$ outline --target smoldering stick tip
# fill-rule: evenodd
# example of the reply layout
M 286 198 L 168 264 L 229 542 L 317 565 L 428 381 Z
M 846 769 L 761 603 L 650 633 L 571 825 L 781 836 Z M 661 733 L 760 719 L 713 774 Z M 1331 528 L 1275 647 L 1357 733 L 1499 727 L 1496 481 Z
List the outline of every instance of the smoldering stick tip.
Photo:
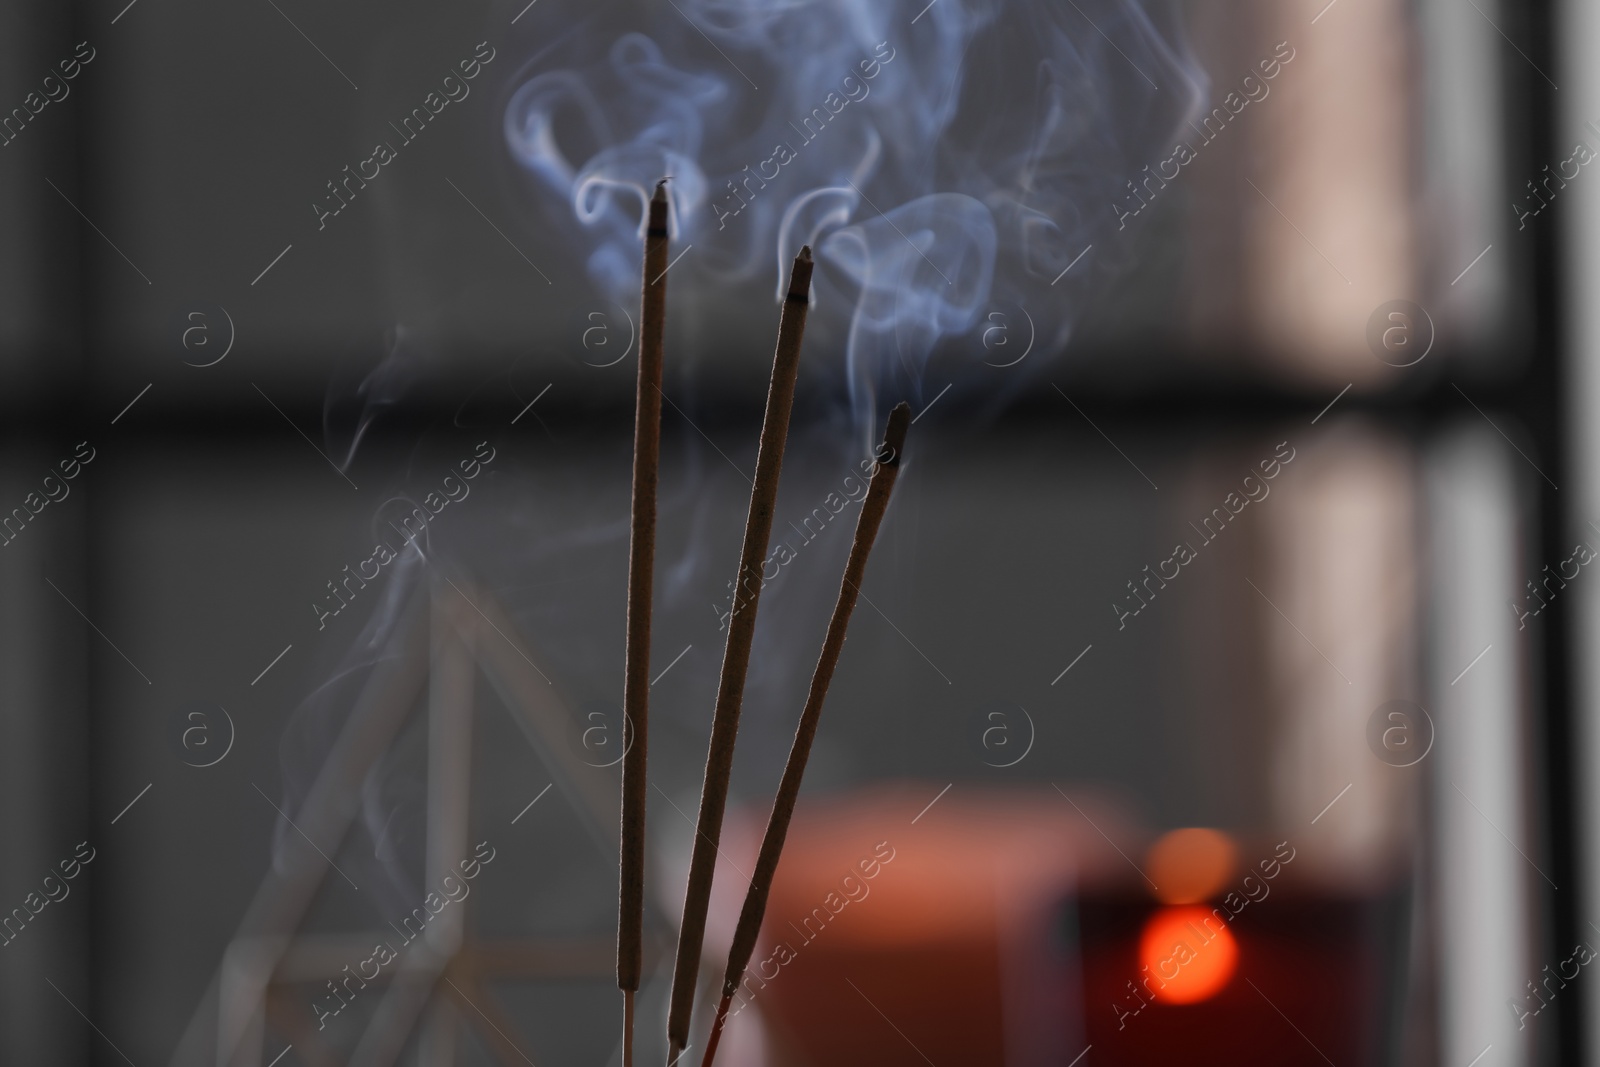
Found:
M 787 299 L 794 302 L 808 302 L 809 293 L 814 264 L 809 246 L 802 246 L 792 265 Z
M 648 228 L 651 233 L 658 236 L 665 235 L 668 229 L 669 199 L 665 190 L 666 179 L 662 179 L 656 186 L 648 207 Z
M 898 465 L 911 419 L 911 411 L 908 402 L 902 400 L 890 412 L 885 433 L 884 442 L 886 446 L 892 453 L 892 458 L 886 462 Z

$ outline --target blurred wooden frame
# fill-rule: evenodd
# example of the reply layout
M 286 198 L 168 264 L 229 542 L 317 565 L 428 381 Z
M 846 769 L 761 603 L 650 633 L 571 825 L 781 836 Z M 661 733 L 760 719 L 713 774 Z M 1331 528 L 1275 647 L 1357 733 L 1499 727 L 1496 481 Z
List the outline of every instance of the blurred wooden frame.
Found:
M 216 981 L 214 1062 L 220 1067 L 262 1067 L 266 1027 L 271 1026 L 312 1066 L 341 1063 L 338 1054 L 321 1041 L 309 1010 L 290 988 L 333 978 L 388 933 L 305 935 L 297 933 L 359 809 L 362 781 L 399 734 L 427 680 L 429 731 L 425 884 L 436 884 L 467 852 L 474 683 L 480 666 L 600 848 L 615 863 L 620 800 L 614 771 L 586 764 L 571 747 L 572 714 L 493 594 L 469 580 L 436 570 L 412 596 L 303 803 L 292 815 L 299 833 L 286 836 L 222 958 Z M 474 1025 L 502 1064 L 532 1063 L 527 1045 L 487 987 L 490 980 L 611 977 L 615 948 L 610 938 L 467 940 L 464 906 L 449 909 L 404 951 L 349 1062 L 367 1067 L 394 1064 L 419 1023 L 421 1062 L 446 1067 L 454 1063 L 462 1021 Z M 209 990 L 172 1062 L 201 1062 L 211 998 Z

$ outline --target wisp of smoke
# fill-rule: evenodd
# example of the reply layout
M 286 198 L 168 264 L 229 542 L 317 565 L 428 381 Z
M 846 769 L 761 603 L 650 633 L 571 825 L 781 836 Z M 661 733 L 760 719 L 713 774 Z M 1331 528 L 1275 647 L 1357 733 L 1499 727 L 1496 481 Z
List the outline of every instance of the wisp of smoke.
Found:
M 802 244 L 812 244 L 819 261 L 813 329 L 842 344 L 843 358 L 830 368 L 850 402 L 853 424 L 870 433 L 879 393 L 915 391 L 930 357 L 951 346 L 980 355 L 965 361 L 969 389 L 996 389 L 992 371 L 984 382 L 978 340 L 991 310 L 1024 311 L 1041 350 L 1060 349 L 1091 284 L 1119 259 L 1113 248 L 1075 264 L 1089 246 L 1109 244 L 1116 219 L 1109 206 L 1201 101 L 1206 86 L 1170 13 L 1133 0 L 923 0 L 871 4 L 854 0 L 682 0 L 637 11 L 613 8 L 568 31 L 526 65 L 504 113 L 504 138 L 549 226 L 578 255 L 599 297 L 622 302 L 638 294 L 643 207 L 657 179 L 670 174 L 677 247 L 694 246 L 684 265 L 723 289 L 758 284 L 779 296 L 788 261 Z

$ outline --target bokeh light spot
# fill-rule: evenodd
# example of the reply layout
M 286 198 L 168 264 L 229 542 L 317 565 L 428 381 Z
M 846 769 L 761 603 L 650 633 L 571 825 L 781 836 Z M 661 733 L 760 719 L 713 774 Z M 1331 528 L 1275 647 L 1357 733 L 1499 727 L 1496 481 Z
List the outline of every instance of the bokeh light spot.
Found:
M 1238 946 L 1230 931 L 1211 909 L 1201 906 L 1162 907 L 1146 923 L 1140 942 L 1140 962 L 1148 971 L 1156 999 L 1170 1004 L 1193 1004 L 1214 996 L 1228 984 L 1237 968 Z
M 1160 837 L 1147 853 L 1146 867 L 1149 878 L 1157 886 L 1156 895 L 1166 904 L 1193 904 L 1212 898 L 1232 877 L 1237 865 L 1237 847 L 1229 836 L 1217 830 L 1205 828 L 1176 829 Z

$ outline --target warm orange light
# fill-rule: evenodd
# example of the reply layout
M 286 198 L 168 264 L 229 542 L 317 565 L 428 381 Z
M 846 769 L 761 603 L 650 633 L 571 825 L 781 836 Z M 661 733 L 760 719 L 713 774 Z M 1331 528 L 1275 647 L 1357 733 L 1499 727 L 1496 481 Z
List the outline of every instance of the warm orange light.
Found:
M 1177 906 L 1160 909 L 1147 921 L 1141 939 L 1139 959 L 1150 979 L 1147 985 L 1158 1000 L 1174 1004 L 1188 1004 L 1206 1000 L 1222 990 L 1232 978 L 1237 966 L 1238 947 L 1230 931 L 1212 909 L 1201 906 Z
M 1230 837 L 1217 830 L 1205 828 L 1185 828 L 1171 831 L 1156 841 L 1146 854 L 1146 870 L 1150 879 L 1159 887 L 1155 894 L 1164 902 L 1170 904 L 1192 904 L 1211 898 L 1232 878 L 1237 864 L 1237 847 Z

